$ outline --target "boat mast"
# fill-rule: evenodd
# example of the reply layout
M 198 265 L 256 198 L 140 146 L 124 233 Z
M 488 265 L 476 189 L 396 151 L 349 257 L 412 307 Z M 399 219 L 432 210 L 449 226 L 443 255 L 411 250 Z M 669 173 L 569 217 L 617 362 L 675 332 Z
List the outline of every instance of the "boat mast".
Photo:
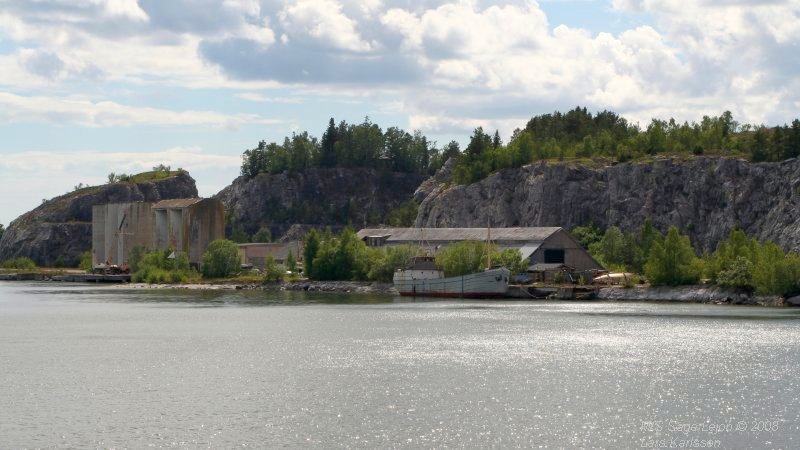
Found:
M 487 218 L 487 240 L 486 244 L 487 258 L 487 270 L 490 270 L 492 268 L 491 257 L 491 234 L 490 219 Z

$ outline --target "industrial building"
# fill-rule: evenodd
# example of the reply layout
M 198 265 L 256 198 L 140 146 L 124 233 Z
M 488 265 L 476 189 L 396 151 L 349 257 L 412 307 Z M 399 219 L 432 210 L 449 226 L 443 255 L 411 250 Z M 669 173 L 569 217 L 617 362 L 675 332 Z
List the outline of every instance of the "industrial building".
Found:
M 286 265 L 290 251 L 300 267 L 301 266 L 304 247 L 304 243 L 300 241 L 290 241 L 288 242 L 266 243 L 251 243 L 239 244 L 239 252 L 242 264 L 248 264 L 259 269 L 264 269 L 267 258 L 271 256 L 277 264 Z
M 137 246 L 149 250 L 171 248 L 178 252 L 188 253 L 190 264 L 199 265 L 203 254 L 211 241 L 224 238 L 224 207 L 218 199 L 185 199 L 166 200 L 155 203 L 140 202 L 97 205 L 93 207 L 92 228 L 92 252 L 94 264 L 104 263 L 121 265 L 127 263 L 131 250 Z
M 529 272 L 556 270 L 562 271 L 566 268 L 574 272 L 589 272 L 604 269 L 565 229 L 558 227 L 517 227 L 513 228 L 381 228 L 361 229 L 357 235 L 370 247 L 379 247 L 405 244 L 420 245 L 429 253 L 433 254 L 453 243 L 467 240 L 484 241 L 491 235 L 491 242 L 500 250 L 511 248 L 518 249 L 529 266 Z
M 155 234 L 154 239 L 154 248 L 172 248 L 177 252 L 183 252 L 188 254 L 190 263 L 199 265 L 200 261 L 210 242 L 214 240 L 224 238 L 224 208 L 220 200 L 195 198 L 196 199 L 179 199 L 163 200 L 153 205 Z

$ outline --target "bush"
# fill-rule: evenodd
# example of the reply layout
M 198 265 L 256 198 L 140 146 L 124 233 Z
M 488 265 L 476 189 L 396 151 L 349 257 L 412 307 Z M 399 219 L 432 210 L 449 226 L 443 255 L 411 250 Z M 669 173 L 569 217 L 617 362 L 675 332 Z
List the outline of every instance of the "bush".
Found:
M 436 256 L 436 263 L 444 269 L 446 277 L 464 275 L 477 272 L 485 268 L 487 264 L 487 258 L 486 243 L 479 241 L 463 241 L 452 244 L 440 251 Z
M 311 266 L 311 274 L 306 274 L 317 280 L 366 280 L 369 272 L 371 260 L 371 254 L 365 243 L 359 239 L 351 228 L 347 228 L 336 238 L 329 236 L 324 236 Z
M 169 248 L 164 250 L 151 252 L 143 255 L 140 260 L 136 264 L 137 270 L 132 274 L 132 282 L 142 282 L 150 284 L 175 283 L 183 283 L 193 280 L 197 278 L 197 273 L 191 269 L 187 253 L 177 253 L 173 259 L 168 257 L 174 252 Z
M 267 227 L 261 227 L 253 237 L 252 240 L 253 243 L 270 243 L 272 238 L 270 229 Z
M 745 258 L 740 256 L 725 270 L 718 273 L 716 277 L 718 285 L 728 287 L 751 290 L 754 288 L 753 283 L 753 264 Z
M 90 251 L 85 251 L 87 252 L 82 253 L 80 257 L 79 268 L 86 272 L 92 272 L 93 268 L 93 260 L 92 255 Z
M 395 270 L 407 267 L 412 261 L 416 253 L 416 247 L 409 245 L 400 245 L 398 246 L 388 247 L 384 253 L 379 250 L 371 260 L 371 265 L 369 273 L 369 279 L 377 281 L 387 282 L 392 281 Z
M 663 243 L 655 242 L 645 268 L 646 276 L 652 285 L 680 285 L 693 284 L 699 281 L 702 270 L 702 263 L 695 254 L 688 237 L 681 235 L 676 227 L 671 226 Z
M 234 242 L 223 239 L 219 239 L 210 243 L 207 250 L 202 257 L 201 270 L 204 278 L 219 278 L 226 277 L 239 273 L 241 265 L 238 247 Z
M 268 256 L 265 262 L 265 272 L 264 281 L 268 283 L 272 283 L 281 282 L 284 280 L 286 269 L 281 265 L 277 264 L 272 256 Z
M 0 268 L 9 269 L 32 270 L 37 268 L 36 263 L 31 259 L 27 257 L 19 257 L 0 262 Z

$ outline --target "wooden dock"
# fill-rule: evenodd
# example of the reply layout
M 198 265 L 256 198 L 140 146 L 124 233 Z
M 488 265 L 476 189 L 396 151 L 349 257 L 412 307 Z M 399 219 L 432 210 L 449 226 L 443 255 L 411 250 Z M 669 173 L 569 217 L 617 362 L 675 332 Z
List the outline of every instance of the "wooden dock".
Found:
M 129 283 L 131 280 L 131 274 L 106 275 L 98 274 L 74 273 L 57 275 L 52 273 L 42 272 L 21 272 L 17 273 L 6 273 L 0 274 L 0 281 L 46 281 L 63 282 L 86 283 Z

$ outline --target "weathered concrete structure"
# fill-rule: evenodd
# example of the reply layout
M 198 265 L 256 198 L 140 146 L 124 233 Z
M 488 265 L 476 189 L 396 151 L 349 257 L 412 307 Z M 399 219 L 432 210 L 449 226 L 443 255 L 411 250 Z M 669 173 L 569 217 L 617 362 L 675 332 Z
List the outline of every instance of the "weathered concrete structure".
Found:
M 190 263 L 199 264 L 203 254 L 211 241 L 224 238 L 224 209 L 221 202 L 215 199 L 193 199 L 164 200 L 156 203 L 140 202 L 97 205 L 92 208 L 92 251 L 94 264 L 102 263 L 119 264 L 126 263 L 133 247 L 142 247 L 149 251 L 171 247 L 177 252 L 184 252 L 188 254 Z
M 117 203 L 92 206 L 92 251 L 94 264 L 104 263 L 121 265 L 127 261 L 127 257 L 133 248 L 139 246 L 149 249 L 153 249 L 153 218 L 151 209 L 152 203 L 144 202 L 136 202 L 132 203 Z
M 491 228 L 491 241 L 501 250 L 509 248 L 517 248 L 530 266 L 541 264 L 565 265 L 579 272 L 604 269 L 569 233 L 559 227 L 518 227 L 516 228 Z M 468 240 L 485 241 L 490 231 L 486 228 L 382 228 L 360 230 L 357 235 L 370 246 L 377 247 L 406 244 L 417 245 L 422 244 L 428 252 L 434 253 L 453 243 Z
M 152 209 L 155 217 L 155 237 L 154 242 L 155 248 L 164 248 L 171 247 L 177 252 L 184 252 L 188 254 L 190 263 L 199 264 L 203 254 L 212 240 L 224 238 L 224 208 L 221 202 L 215 199 L 198 199 L 184 199 L 164 200 L 153 205 Z

